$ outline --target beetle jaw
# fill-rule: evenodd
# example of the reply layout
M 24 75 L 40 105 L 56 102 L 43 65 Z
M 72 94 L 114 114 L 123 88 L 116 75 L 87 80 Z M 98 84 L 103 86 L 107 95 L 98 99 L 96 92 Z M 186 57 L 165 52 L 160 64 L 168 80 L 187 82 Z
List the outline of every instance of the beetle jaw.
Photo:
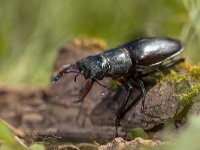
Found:
M 76 64 L 66 64 L 68 65 L 64 65 L 62 70 L 59 72 L 58 73 L 55 77 L 54 75 L 53 81 L 52 81 L 54 85 L 60 78 L 61 78 L 66 74 L 71 73 L 82 74 L 78 68 L 77 68 Z

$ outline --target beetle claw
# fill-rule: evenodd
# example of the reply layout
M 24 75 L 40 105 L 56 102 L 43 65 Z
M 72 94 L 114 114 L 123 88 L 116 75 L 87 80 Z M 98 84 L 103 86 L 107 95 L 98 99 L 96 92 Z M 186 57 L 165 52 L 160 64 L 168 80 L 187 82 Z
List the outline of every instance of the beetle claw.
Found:
M 52 83 L 54 84 L 63 76 L 68 73 L 76 73 L 80 74 L 81 73 L 78 69 L 76 65 L 77 64 L 69 64 L 67 65 L 64 66 L 64 69 L 61 70 L 53 79 Z
M 77 101 L 74 102 L 77 103 L 78 103 L 83 101 L 86 96 L 87 96 L 93 85 L 94 81 L 94 80 L 90 78 L 88 79 L 87 79 L 85 83 L 83 85 L 79 92 L 80 92 L 80 94 Z

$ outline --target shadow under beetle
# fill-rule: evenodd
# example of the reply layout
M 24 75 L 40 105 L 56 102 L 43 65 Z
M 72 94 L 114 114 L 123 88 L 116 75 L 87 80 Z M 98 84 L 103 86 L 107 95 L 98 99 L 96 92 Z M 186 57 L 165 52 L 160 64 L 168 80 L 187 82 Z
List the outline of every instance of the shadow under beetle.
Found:
M 120 81 L 123 87 L 126 89 L 127 93 L 123 99 L 119 108 L 116 113 L 116 120 L 115 124 L 117 133 L 117 128 L 120 123 L 120 121 L 126 112 L 126 106 L 133 91 L 133 85 L 135 85 L 141 89 L 140 101 L 142 101 L 141 112 L 144 112 L 144 105 L 146 93 L 145 87 L 142 78 L 146 76 L 150 75 L 154 73 L 159 69 L 161 71 L 174 66 L 179 63 L 184 61 L 184 59 L 180 58 L 176 60 L 171 59 L 176 56 L 182 52 L 184 47 L 182 42 L 176 39 L 169 38 L 165 37 L 154 37 L 150 38 L 145 38 L 129 42 L 115 48 L 110 49 L 99 54 L 94 56 L 89 56 L 80 60 L 76 61 L 76 64 L 69 64 L 62 70 L 57 74 L 53 80 L 53 84 L 61 77 L 67 73 L 77 73 L 75 80 L 78 75 L 83 75 L 86 80 L 85 84 L 81 87 L 79 96 L 77 102 L 82 102 L 87 95 L 92 87 L 94 82 L 96 82 L 101 85 L 98 81 L 103 79 L 105 77 L 111 77 L 112 79 Z M 172 61 L 166 61 L 170 60 Z

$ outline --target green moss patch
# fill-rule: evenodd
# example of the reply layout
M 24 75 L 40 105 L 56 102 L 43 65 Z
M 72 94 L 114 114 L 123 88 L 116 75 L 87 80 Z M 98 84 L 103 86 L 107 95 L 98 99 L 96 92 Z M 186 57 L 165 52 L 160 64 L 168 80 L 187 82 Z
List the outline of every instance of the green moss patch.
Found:
M 131 134 L 131 138 L 134 139 L 138 137 L 140 137 L 144 139 L 149 139 L 149 137 L 147 133 L 142 129 L 144 128 L 135 128 L 130 130 L 132 131 L 130 132 Z
M 197 96 L 200 91 L 200 84 L 196 84 L 198 85 L 194 85 L 192 86 L 190 91 L 181 95 L 180 96 L 180 100 L 185 101 L 191 101 L 191 99 L 192 99 L 196 96 Z

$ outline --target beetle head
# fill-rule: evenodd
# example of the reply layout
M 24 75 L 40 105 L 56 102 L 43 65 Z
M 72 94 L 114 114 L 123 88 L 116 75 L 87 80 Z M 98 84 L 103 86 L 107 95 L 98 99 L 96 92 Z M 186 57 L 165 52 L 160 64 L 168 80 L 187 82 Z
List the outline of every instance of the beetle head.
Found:
M 79 91 L 79 96 L 77 101 L 75 102 L 80 102 L 84 100 L 84 99 L 92 88 L 94 82 L 96 82 L 100 85 L 107 89 L 108 88 L 97 81 L 98 80 L 103 79 L 103 78 L 106 74 L 109 68 L 106 68 L 106 66 L 108 66 L 104 60 L 98 56 L 89 56 L 91 57 L 87 57 L 76 62 L 76 64 L 71 64 L 64 66 L 64 70 L 63 68 L 55 77 L 54 76 L 53 83 L 55 83 L 63 76 L 68 73 L 76 73 L 75 80 L 76 82 L 76 77 L 79 75 L 83 75 L 86 80 L 86 82 L 84 83 Z
M 108 74 L 109 70 L 109 65 L 105 59 L 100 55 L 95 55 L 97 56 L 90 56 L 80 60 L 76 62 L 77 67 L 78 67 L 80 72 L 84 75 L 85 79 L 89 79 L 88 78 L 100 80 Z
M 79 76 L 80 74 L 83 75 L 83 71 L 85 71 L 80 69 L 83 69 L 79 67 L 78 68 L 76 64 L 67 64 L 69 65 L 65 65 L 64 67 L 65 68 L 61 70 L 53 79 L 53 84 L 54 84 L 63 76 L 68 73 L 76 73 L 77 75 L 75 77 L 75 81 L 78 74 Z M 84 83 L 79 91 L 79 96 L 76 102 L 80 102 L 84 100 L 84 99 L 87 95 L 91 89 L 95 80 L 91 78 L 87 78 L 86 82 Z

